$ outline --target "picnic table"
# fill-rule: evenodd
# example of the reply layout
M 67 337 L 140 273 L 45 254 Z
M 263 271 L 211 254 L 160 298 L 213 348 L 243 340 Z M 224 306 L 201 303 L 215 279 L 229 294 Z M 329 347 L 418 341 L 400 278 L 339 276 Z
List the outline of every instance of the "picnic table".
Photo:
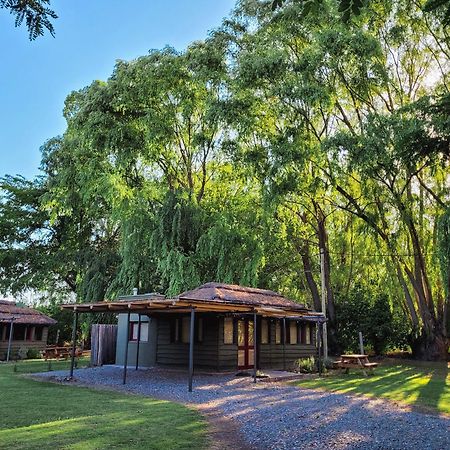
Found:
M 361 369 L 365 376 L 368 376 L 368 372 L 373 373 L 373 369 L 378 366 L 378 363 L 373 363 L 369 362 L 368 356 L 361 354 L 344 354 L 346 355 L 341 355 L 341 359 L 335 362 L 334 365 L 339 368 L 343 371 L 348 374 L 351 368 L 356 369 Z
M 62 358 L 67 359 L 71 356 L 72 352 L 72 347 L 66 346 L 47 346 L 42 353 L 45 360 L 50 359 L 60 359 Z M 75 356 L 78 357 L 82 355 L 82 350 L 77 348 L 75 351 Z

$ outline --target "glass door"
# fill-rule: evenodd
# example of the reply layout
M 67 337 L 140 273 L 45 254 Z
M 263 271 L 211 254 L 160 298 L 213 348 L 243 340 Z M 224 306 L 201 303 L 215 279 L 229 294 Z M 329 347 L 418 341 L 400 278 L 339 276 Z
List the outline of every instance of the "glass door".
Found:
M 248 369 L 253 368 L 254 364 L 254 350 L 253 321 L 249 319 L 238 320 L 238 369 Z

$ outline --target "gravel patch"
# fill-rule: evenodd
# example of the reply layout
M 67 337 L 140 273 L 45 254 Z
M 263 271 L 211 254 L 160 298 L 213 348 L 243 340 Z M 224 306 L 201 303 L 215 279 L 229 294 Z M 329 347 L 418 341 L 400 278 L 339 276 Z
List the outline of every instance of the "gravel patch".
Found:
M 182 403 L 193 406 L 215 422 L 219 418 L 226 420 L 233 435 L 234 448 L 275 449 L 431 449 L 441 450 L 450 449 L 450 419 L 442 415 L 427 415 L 386 401 L 300 388 L 280 383 L 258 383 L 254 385 L 251 379 L 219 374 L 209 375 L 195 375 L 194 380 L 194 393 L 187 392 L 187 373 L 156 368 L 135 371 L 129 369 L 126 386 L 122 385 L 122 370 L 114 365 L 95 368 L 77 369 L 72 383 L 88 386 L 110 388 Z M 37 376 L 63 382 L 68 373 L 55 371 L 41 374 Z M 235 447 L 240 440 L 238 433 L 243 437 L 240 446 Z

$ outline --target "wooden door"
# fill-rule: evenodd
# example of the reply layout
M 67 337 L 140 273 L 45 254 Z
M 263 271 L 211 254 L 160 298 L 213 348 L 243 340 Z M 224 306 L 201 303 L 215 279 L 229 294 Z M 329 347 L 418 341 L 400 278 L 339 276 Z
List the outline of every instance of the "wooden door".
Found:
M 254 345 L 253 320 L 247 319 L 238 320 L 238 369 L 240 370 L 254 368 L 254 355 L 255 349 Z

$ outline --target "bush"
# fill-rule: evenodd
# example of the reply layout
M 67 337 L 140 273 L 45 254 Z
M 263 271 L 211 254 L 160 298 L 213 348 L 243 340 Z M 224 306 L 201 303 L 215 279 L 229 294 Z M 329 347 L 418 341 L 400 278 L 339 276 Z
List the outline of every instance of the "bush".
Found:
M 325 370 L 323 371 L 325 371 L 329 370 L 333 368 L 333 364 L 334 360 L 331 358 L 327 358 L 329 357 L 322 359 L 322 365 Z
M 39 359 L 41 358 L 41 354 L 37 349 L 33 348 L 29 348 L 26 353 L 26 358 L 29 359 Z
M 339 345 L 343 352 L 359 352 L 359 330 L 363 333 L 365 351 L 371 349 L 378 355 L 385 353 L 388 348 L 403 348 L 406 344 L 410 330 L 407 322 L 404 318 L 402 312 L 395 309 L 391 306 L 388 296 L 380 289 L 375 286 L 366 286 L 356 285 L 344 298 L 337 292 L 336 301 L 337 332 Z
M 12 352 L 12 360 L 21 360 L 26 358 L 27 354 L 27 348 L 23 346 L 19 347 L 19 348 Z
M 317 372 L 317 365 L 313 356 L 312 356 L 308 358 L 301 358 L 295 361 L 294 364 L 294 371 L 302 373 L 313 373 Z

